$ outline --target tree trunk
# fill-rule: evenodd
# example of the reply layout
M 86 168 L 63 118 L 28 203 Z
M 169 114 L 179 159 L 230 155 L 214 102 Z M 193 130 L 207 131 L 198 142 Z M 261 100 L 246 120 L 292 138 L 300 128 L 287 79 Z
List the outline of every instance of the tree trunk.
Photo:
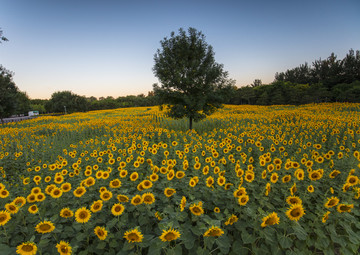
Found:
M 189 117 L 189 129 L 192 130 L 192 117 Z

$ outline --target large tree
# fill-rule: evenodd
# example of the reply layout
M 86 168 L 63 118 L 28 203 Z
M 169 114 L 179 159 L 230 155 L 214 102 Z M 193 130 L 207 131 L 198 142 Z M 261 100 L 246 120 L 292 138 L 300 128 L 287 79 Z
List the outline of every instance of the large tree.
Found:
M 19 91 L 17 87 L 13 81 L 12 78 L 13 73 L 9 71 L 2 66 L 0 64 L 0 118 L 1 120 L 14 114 L 15 114 L 17 106 L 18 99 L 18 95 Z
M 155 64 L 153 68 L 153 72 L 160 82 L 161 86 L 157 84 L 153 85 L 155 96 L 159 99 L 159 103 L 166 106 L 168 116 L 174 118 L 180 118 L 187 117 L 189 120 L 189 128 L 192 129 L 192 121 L 198 121 L 205 118 L 220 108 L 232 91 L 234 87 L 234 80 L 228 79 L 228 72 L 223 70 L 223 65 L 215 62 L 213 48 L 205 42 L 205 36 L 194 28 L 189 28 L 187 32 L 180 27 L 178 36 L 172 31 L 170 38 L 165 37 L 161 42 L 161 49 L 158 49 L 154 57 Z

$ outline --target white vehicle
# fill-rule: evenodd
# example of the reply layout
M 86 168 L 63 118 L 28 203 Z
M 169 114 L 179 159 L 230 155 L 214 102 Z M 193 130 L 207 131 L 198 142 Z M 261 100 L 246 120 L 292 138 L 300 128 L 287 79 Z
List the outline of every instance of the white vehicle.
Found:
M 29 117 L 39 115 L 39 111 L 29 111 L 28 114 L 28 116 L 31 116 Z

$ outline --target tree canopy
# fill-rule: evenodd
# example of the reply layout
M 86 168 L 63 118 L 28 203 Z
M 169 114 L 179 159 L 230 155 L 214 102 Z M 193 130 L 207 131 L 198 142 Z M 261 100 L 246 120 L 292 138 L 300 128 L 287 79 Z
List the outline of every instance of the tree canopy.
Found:
M 180 27 L 178 36 L 172 31 L 170 38 L 165 37 L 161 42 L 161 49 L 158 49 L 154 57 L 155 64 L 153 68 L 153 72 L 162 85 L 154 84 L 153 87 L 155 95 L 159 100 L 159 103 L 166 106 L 168 116 L 175 118 L 181 118 L 185 117 L 189 118 L 189 128 L 192 129 L 192 120 L 197 121 L 203 119 L 214 112 L 219 108 L 229 95 L 234 86 L 234 81 L 228 78 L 228 72 L 223 70 L 223 65 L 215 62 L 213 47 L 205 42 L 205 36 L 194 28 L 189 28 L 187 32 Z

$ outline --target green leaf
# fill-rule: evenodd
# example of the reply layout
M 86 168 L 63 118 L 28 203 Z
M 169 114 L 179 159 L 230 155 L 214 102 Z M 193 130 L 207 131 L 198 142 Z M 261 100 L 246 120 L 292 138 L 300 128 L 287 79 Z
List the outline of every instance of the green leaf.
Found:
M 244 244 L 249 244 L 253 243 L 256 239 L 257 238 L 249 234 L 245 231 L 244 230 L 241 234 L 241 237 Z
M 212 249 L 214 243 L 216 239 L 214 238 L 216 237 L 204 237 L 204 246 L 208 249 Z
M 103 250 L 106 246 L 106 242 L 103 241 L 99 243 L 96 247 L 98 249 Z
M 38 245 L 41 249 L 41 247 L 46 247 L 50 241 L 50 239 L 44 239 L 40 240 L 40 242 L 38 244 Z
M 300 224 L 297 224 L 293 226 L 293 229 L 295 234 L 299 240 L 306 240 L 308 235 L 307 234 L 304 228 L 301 227 Z
M 111 248 L 115 248 L 119 246 L 120 243 L 114 239 L 109 243 L 109 245 Z
M 114 218 L 111 220 L 106 224 L 107 228 L 111 229 L 111 228 L 115 226 L 118 220 L 117 218 Z
M 81 234 L 76 235 L 76 240 L 80 242 L 84 240 L 85 240 L 85 239 L 87 236 L 87 234 L 83 233 L 79 233 Z
M 0 254 L 3 255 L 11 255 L 16 253 L 16 248 L 14 247 L 12 248 L 8 246 L 5 244 L 0 244 Z
M 292 239 L 286 236 L 280 236 L 279 240 L 278 240 L 280 245 L 283 249 L 287 249 L 291 247 L 292 245 Z

